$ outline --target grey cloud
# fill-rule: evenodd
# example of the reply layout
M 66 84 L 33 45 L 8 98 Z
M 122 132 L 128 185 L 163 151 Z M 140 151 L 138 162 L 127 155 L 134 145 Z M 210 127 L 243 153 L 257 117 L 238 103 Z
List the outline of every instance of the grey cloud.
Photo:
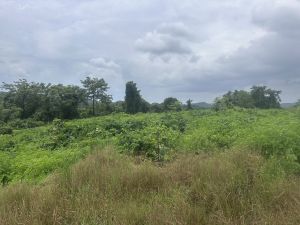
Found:
M 283 101 L 293 101 L 300 97 L 300 61 L 300 2 L 296 0 L 188 0 L 184 1 L 158 0 L 118 0 L 114 1 L 74 0 L 1 0 L 0 5 L 0 81 L 10 82 L 19 78 L 44 82 L 57 82 L 78 84 L 89 73 L 106 79 L 116 100 L 123 99 L 125 81 L 134 80 L 142 91 L 144 97 L 152 101 L 159 101 L 168 96 L 174 96 L 183 100 L 190 97 L 197 101 L 210 101 L 215 97 L 231 89 L 246 89 L 255 84 L 265 84 L 283 90 Z
M 159 25 L 157 30 L 151 31 L 153 32 L 148 32 L 145 36 L 136 40 L 135 45 L 136 49 L 144 53 L 148 53 L 153 56 L 159 55 L 158 56 L 164 55 L 175 54 L 181 55 L 182 54 L 189 54 L 192 52 L 189 45 L 189 40 L 191 36 L 186 26 L 182 23 L 164 23 Z
M 121 68 L 120 67 L 117 63 L 112 60 L 107 59 L 100 57 L 96 58 L 93 58 L 89 60 L 90 63 L 95 66 L 101 68 L 117 70 Z
M 259 7 L 254 10 L 252 18 L 254 23 L 272 32 L 278 33 L 284 36 L 290 36 L 294 39 L 296 34 L 296 36 L 300 35 L 300 6 L 299 2 L 292 1 L 288 1 L 278 4 L 269 5 L 268 9 L 261 7 Z
M 174 37 L 181 37 L 186 38 L 188 39 L 192 37 L 192 35 L 191 33 L 184 23 L 180 22 L 176 22 L 178 23 L 164 23 L 158 26 L 158 32 L 169 35 L 171 35 Z

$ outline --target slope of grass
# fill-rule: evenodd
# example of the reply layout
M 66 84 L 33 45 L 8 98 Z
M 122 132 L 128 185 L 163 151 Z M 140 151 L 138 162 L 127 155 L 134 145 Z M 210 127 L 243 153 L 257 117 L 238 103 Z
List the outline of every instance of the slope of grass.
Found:
M 193 154 L 180 155 L 172 162 L 160 164 L 118 154 L 111 148 L 104 151 L 96 151 L 83 160 L 63 172 L 52 175 L 42 183 L 35 185 L 20 183 L 14 184 L 0 190 L 0 225 L 7 225 L 21 224 L 26 225 L 52 225 L 56 224 L 85 225 L 116 224 L 120 225 L 167 224 L 193 224 L 270 224 L 274 225 L 295 224 L 300 224 L 300 182 L 299 177 L 285 176 L 275 160 L 267 160 L 258 155 L 244 151 L 232 151 L 210 155 L 203 153 L 197 155 Z

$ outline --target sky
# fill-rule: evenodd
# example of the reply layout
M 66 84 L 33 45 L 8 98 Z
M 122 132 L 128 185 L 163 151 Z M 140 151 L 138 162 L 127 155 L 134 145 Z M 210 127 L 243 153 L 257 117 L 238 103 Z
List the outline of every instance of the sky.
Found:
M 103 78 L 109 84 L 114 100 L 124 100 L 125 86 L 126 81 L 135 81 L 146 101 L 161 102 L 165 97 L 173 96 L 184 102 L 189 98 L 196 102 L 213 102 L 214 98 L 234 89 L 248 90 L 254 85 L 264 85 L 282 91 L 282 102 L 293 102 L 300 98 L 300 0 L 126 0 L 0 0 L 0 82 L 12 82 L 23 78 L 35 82 L 72 84 L 77 85 L 87 76 Z

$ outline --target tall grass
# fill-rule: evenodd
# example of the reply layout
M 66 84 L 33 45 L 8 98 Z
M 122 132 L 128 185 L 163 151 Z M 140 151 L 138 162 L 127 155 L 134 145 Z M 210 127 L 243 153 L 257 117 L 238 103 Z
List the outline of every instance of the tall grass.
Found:
M 53 175 L 40 185 L 21 184 L 13 184 L 0 190 L 0 225 L 53 225 L 57 224 L 72 225 L 108 225 L 179 224 L 193 225 L 200 224 L 279 224 L 300 224 L 300 182 L 299 177 L 287 177 L 277 166 L 275 161 L 264 159 L 260 156 L 242 151 L 233 151 L 211 155 L 182 155 L 172 162 L 161 165 L 128 157 L 108 149 L 104 151 L 98 151 L 61 173 Z

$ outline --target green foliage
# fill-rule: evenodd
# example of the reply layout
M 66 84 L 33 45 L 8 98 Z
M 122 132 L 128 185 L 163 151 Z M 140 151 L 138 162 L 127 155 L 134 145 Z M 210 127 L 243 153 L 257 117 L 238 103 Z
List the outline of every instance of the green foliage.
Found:
M 137 89 L 136 83 L 135 83 L 132 81 L 126 83 L 125 98 L 125 104 L 126 112 L 132 114 L 134 114 L 140 111 L 141 106 L 142 98 L 140 94 L 140 90 Z
M 248 108 L 255 108 L 253 107 L 264 109 L 276 108 L 280 108 L 280 104 L 281 100 L 280 97 L 281 91 L 269 89 L 265 86 L 253 86 L 250 92 L 245 91 L 241 90 L 230 91 L 224 95 L 220 98 L 215 98 L 214 109 L 217 111 L 228 109 L 235 107 Z
M 0 114 L 0 119 L 6 122 L 18 119 L 26 119 L 31 118 L 35 120 L 47 121 L 52 121 L 54 118 L 71 119 L 79 117 L 79 107 L 85 100 L 85 91 L 77 86 L 52 85 L 48 84 L 31 82 L 30 84 L 27 80 L 20 80 L 10 84 L 4 83 L 2 87 L 6 92 L 2 101 L 3 108 Z
M 0 121 L 2 121 L 6 122 L 15 120 L 20 118 L 21 114 L 21 109 L 17 107 L 12 106 L 11 108 L 7 109 L 8 108 L 3 108 L 0 113 Z
M 164 100 L 163 105 L 164 111 L 179 111 L 183 108 L 181 108 L 181 104 L 179 100 L 177 98 L 169 97 Z
M 119 137 L 119 143 L 122 148 L 125 152 L 129 151 L 131 154 L 138 155 L 144 155 L 151 158 L 151 159 L 160 161 L 163 160 L 168 150 L 174 148 L 177 138 L 179 134 L 172 129 L 162 124 L 152 124 L 147 126 L 143 129 L 131 130 L 132 131 L 125 130 Z
M 11 159 L 9 155 L 10 154 L 4 153 L 6 152 L 1 152 L 1 148 L 0 151 L 0 186 L 3 185 L 7 184 L 7 183 L 11 178 Z
M 186 103 L 187 105 L 187 110 L 191 110 L 193 108 L 192 105 L 192 100 L 190 99 L 188 99 Z
M 53 122 L 52 126 L 48 129 L 49 141 L 43 144 L 42 146 L 48 148 L 52 150 L 62 147 L 65 147 L 71 140 L 70 130 L 66 128 L 64 121 L 63 121 L 59 119 L 55 119 Z
M 156 103 L 152 103 L 150 106 L 150 112 L 159 113 L 163 112 L 163 108 L 162 104 Z
M 109 88 L 108 85 L 103 78 L 100 79 L 96 78 L 86 77 L 86 79 L 81 81 L 82 84 L 86 91 L 87 96 L 92 102 L 92 112 L 94 116 L 96 114 L 95 109 L 95 103 L 99 101 L 106 107 L 108 106 L 112 99 L 112 97 L 106 93 Z
M 45 125 L 45 123 L 41 121 L 38 121 L 30 118 L 28 119 L 23 119 L 25 120 L 17 119 L 13 120 L 8 122 L 7 124 L 11 127 L 15 128 L 16 129 L 21 129 L 32 128 L 41 126 Z
M 265 108 L 263 109 L 270 108 L 280 108 L 280 104 L 281 100 L 280 97 L 281 91 L 280 91 L 269 89 L 268 90 L 266 86 L 253 86 L 251 89 L 251 93 L 250 91 L 252 98 L 253 98 L 255 107 L 260 108 Z
M 183 133 L 186 129 L 187 122 L 186 121 L 182 115 L 177 113 L 165 113 L 161 118 L 161 123 L 167 127 L 180 132 Z
M 0 151 L 11 151 L 15 146 L 15 141 L 14 141 L 12 136 L 10 135 L 0 135 Z
M 0 129 L 0 135 L 11 134 L 13 134 L 13 129 L 10 127 L 5 126 L 1 126 Z
M 133 115 L 119 113 L 98 117 L 93 117 L 86 119 L 68 121 L 56 120 L 51 125 L 21 130 L 14 130 L 14 135 L 0 135 L 0 152 L 9 155 L 11 167 L 10 179 L 14 181 L 20 178 L 25 179 L 40 179 L 55 169 L 64 166 L 62 157 L 70 157 L 70 159 L 64 158 L 68 164 L 81 157 L 86 153 L 97 146 L 114 145 L 123 152 L 149 158 L 153 160 L 163 160 L 171 158 L 174 153 L 184 151 L 194 153 L 227 151 L 231 149 L 247 149 L 263 156 L 267 159 L 280 164 L 281 168 L 288 174 L 299 174 L 300 156 L 300 113 L 299 108 L 266 110 L 234 108 L 217 112 L 213 110 L 193 110 L 177 112 L 137 114 Z M 39 171 L 44 175 L 38 176 Z M 2 122 L 1 127 L 6 124 Z

